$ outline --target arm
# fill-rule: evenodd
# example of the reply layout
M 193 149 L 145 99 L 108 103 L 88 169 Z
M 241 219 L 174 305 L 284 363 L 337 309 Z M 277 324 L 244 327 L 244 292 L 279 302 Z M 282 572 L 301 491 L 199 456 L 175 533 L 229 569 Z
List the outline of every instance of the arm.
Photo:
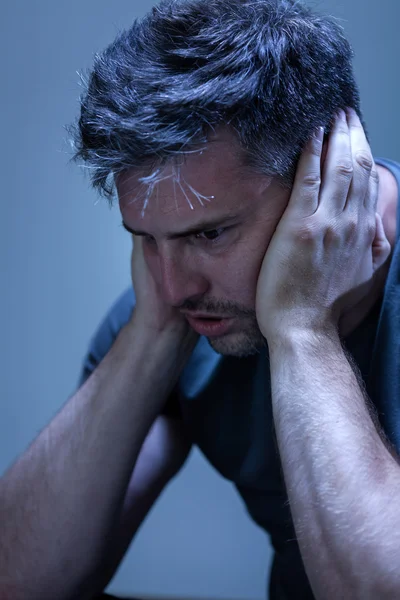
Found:
M 139 454 L 125 497 L 118 524 L 109 545 L 99 578 L 96 584 L 95 593 L 100 594 L 110 582 L 130 545 L 134 536 L 154 503 L 166 485 L 177 473 L 184 463 L 192 446 L 185 433 L 181 419 L 162 415 L 157 418 L 148 435 Z
M 131 261 L 132 281 L 137 292 L 135 310 L 98 367 L 25 452 L 8 470 L 0 481 L 0 600 L 54 600 L 89 600 L 99 588 L 109 544 L 116 543 L 117 552 L 123 552 L 123 546 L 116 542 L 115 534 L 121 526 L 121 515 L 127 515 L 126 502 L 132 519 L 132 532 L 136 531 L 141 516 L 146 513 L 172 468 L 168 460 L 160 470 L 154 464 L 147 471 L 147 484 L 137 488 L 137 517 L 131 500 L 135 495 L 129 486 L 139 453 L 151 427 L 161 412 L 198 338 L 178 310 L 165 305 L 145 261 L 141 239 L 134 243 Z M 179 460 L 172 456 L 172 463 L 179 464 Z
M 333 123 L 325 164 L 321 167 L 322 131 L 306 145 L 300 159 L 290 200 L 264 258 L 257 289 L 257 312 L 260 328 L 269 343 L 273 413 L 284 475 L 295 528 L 305 568 L 315 595 L 320 600 L 348 599 L 359 600 L 390 599 L 400 597 L 398 558 L 400 522 L 397 506 L 400 493 L 400 471 L 397 457 L 390 449 L 368 409 L 362 379 L 341 346 L 340 334 L 348 329 L 355 317 L 358 324 L 365 316 L 365 300 L 371 306 L 378 297 L 376 285 L 391 251 L 377 208 L 378 179 L 371 152 L 359 119 L 354 110 L 338 116 Z
M 49 597 L 59 599 L 89 598 L 95 585 L 121 512 L 131 475 L 141 447 L 152 424 L 160 412 L 177 378 L 188 351 L 186 342 L 166 328 L 156 336 L 133 320 L 120 331 L 115 343 L 100 365 L 31 446 L 6 473 L 0 481 L 0 598 L 6 600 L 26 600 Z
M 303 560 L 316 598 L 326 600 L 341 598 L 356 600 L 391 599 L 399 596 L 400 578 L 398 567 L 398 555 L 400 543 L 400 521 L 398 507 L 400 492 L 400 471 L 398 463 L 377 431 L 355 373 L 347 360 L 338 336 L 334 336 L 297 333 L 272 340 L 270 352 L 273 411 L 280 453 L 291 510 Z

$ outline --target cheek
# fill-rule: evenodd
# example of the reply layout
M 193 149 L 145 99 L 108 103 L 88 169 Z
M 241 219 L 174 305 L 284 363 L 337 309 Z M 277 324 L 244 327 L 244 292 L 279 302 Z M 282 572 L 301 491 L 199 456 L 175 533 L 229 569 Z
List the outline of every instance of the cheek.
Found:
M 258 278 L 265 252 L 265 241 L 261 238 L 259 244 L 253 243 L 251 244 L 238 242 L 234 251 L 220 260 L 217 268 L 213 268 L 213 280 L 218 288 L 233 295 L 237 298 L 242 297 L 253 297 L 255 293 Z

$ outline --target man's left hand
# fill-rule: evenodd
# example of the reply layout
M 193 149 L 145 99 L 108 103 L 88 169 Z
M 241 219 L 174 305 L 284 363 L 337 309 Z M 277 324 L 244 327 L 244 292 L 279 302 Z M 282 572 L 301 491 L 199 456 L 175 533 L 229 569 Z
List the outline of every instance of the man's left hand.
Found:
M 294 184 L 288 205 L 274 233 L 264 258 L 257 285 L 256 306 L 257 319 L 262 334 L 270 341 L 273 337 L 299 330 L 320 332 L 337 331 L 341 315 L 356 305 L 371 290 L 374 274 L 389 256 L 391 248 L 384 231 L 380 215 L 376 212 L 378 193 L 378 175 L 369 145 L 360 121 L 354 110 L 349 110 L 337 117 L 330 136 L 325 163 L 321 168 L 323 130 L 306 144 L 299 161 Z

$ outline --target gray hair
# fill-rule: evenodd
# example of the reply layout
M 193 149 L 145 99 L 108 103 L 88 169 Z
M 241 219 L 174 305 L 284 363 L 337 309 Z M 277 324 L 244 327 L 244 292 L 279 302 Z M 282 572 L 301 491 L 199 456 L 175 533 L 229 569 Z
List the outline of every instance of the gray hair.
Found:
M 93 186 L 112 201 L 115 188 L 115 176 L 131 168 L 149 168 L 148 176 L 143 179 L 149 191 L 162 176 L 162 168 L 170 162 L 207 147 L 209 134 L 220 125 L 228 125 L 238 138 L 242 167 L 258 173 L 276 177 L 284 187 L 291 187 L 300 153 L 314 130 L 320 125 L 329 133 L 334 113 L 338 108 L 353 107 L 362 119 L 359 96 L 352 69 L 353 52 L 340 27 L 332 17 L 315 15 L 303 2 L 296 0 L 163 0 L 143 18 L 124 31 L 101 53 L 96 55 L 93 67 L 85 80 L 85 88 L 80 101 L 80 119 L 69 128 L 74 146 L 74 159 L 83 161 L 88 169 Z

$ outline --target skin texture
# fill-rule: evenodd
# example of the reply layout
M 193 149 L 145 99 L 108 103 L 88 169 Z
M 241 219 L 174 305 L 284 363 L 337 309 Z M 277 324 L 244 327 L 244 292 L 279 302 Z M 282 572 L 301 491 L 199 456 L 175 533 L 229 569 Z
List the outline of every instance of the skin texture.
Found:
M 224 225 L 202 225 L 202 234 L 186 239 L 170 239 L 169 234 L 199 223 L 197 208 L 192 210 L 183 192 L 175 198 L 170 179 L 161 182 L 159 193 L 140 223 L 141 202 L 132 202 L 136 191 L 131 184 L 137 174 L 120 182 L 120 205 L 126 225 L 146 232 L 143 258 L 158 286 L 165 304 L 181 312 L 190 308 L 218 313 L 237 314 L 234 331 L 210 341 L 218 351 L 242 355 L 254 350 L 263 337 L 268 341 L 273 417 L 289 504 L 305 569 L 316 599 L 389 600 L 400 597 L 400 578 L 398 574 L 399 521 L 397 503 L 400 487 L 399 460 L 369 411 L 360 375 L 346 354 L 339 337 L 351 331 L 364 317 L 382 293 L 396 233 L 397 187 L 387 172 L 381 168 L 379 181 L 368 144 L 357 115 L 350 110 L 336 120 L 322 159 L 322 137 L 310 140 L 300 158 L 293 188 L 289 195 L 268 178 L 245 178 L 233 153 L 234 141 L 222 140 L 198 160 L 187 160 L 183 175 L 203 196 L 215 194 L 213 202 L 198 210 L 213 216 L 232 215 L 236 227 L 219 236 L 216 245 L 206 241 L 204 231 Z M 182 214 L 177 219 L 175 200 Z
M 182 311 L 196 311 L 235 318 L 228 334 L 208 340 L 218 353 L 240 356 L 245 356 L 260 350 L 265 343 L 257 322 L 255 308 L 257 282 L 264 257 L 277 226 L 288 204 L 291 191 L 282 189 L 276 180 L 264 176 L 244 173 L 238 155 L 238 146 L 234 135 L 226 128 L 216 130 L 206 151 L 202 154 L 189 155 L 181 169 L 182 178 L 204 197 L 215 196 L 212 200 L 199 203 L 194 195 L 185 187 L 192 209 L 182 189 L 174 184 L 172 179 L 166 179 L 157 184 L 145 210 L 142 215 L 143 185 L 138 180 L 149 173 L 144 170 L 128 170 L 118 177 L 116 183 L 123 222 L 130 230 L 144 232 L 143 247 L 145 260 L 165 303 Z M 381 214 L 386 234 L 392 246 L 395 238 L 397 187 L 393 176 L 385 169 L 377 167 L 382 180 L 376 212 Z M 374 286 L 355 308 L 358 322 L 364 318 L 382 291 L 390 261 L 389 259 L 376 275 Z M 194 227 L 206 220 L 211 222 L 219 219 L 221 224 L 205 226 L 202 233 L 177 239 L 169 239 L 168 235 Z M 358 324 L 349 320 L 345 334 Z M 166 166 L 165 174 L 171 174 L 172 166 Z M 322 158 L 324 163 L 327 147 L 325 143 Z
M 310 143 L 300 159 L 291 199 L 267 251 L 258 280 L 256 306 L 259 327 L 268 340 L 273 418 L 290 508 L 303 563 L 316 599 L 389 600 L 400 597 L 400 579 L 398 567 L 399 530 L 398 503 L 400 488 L 399 456 L 396 448 L 391 446 L 369 408 L 365 385 L 359 369 L 341 343 L 337 326 L 342 313 L 366 298 L 359 297 L 359 290 L 367 289 L 366 296 L 375 295 L 374 275 L 389 259 L 391 250 L 377 208 L 378 182 L 370 150 L 360 123 L 354 112 L 348 111 L 348 116 L 336 120 L 321 182 L 319 175 L 321 143 Z M 395 405 L 397 398 L 388 399 Z
M 391 246 L 384 233 L 381 217 L 376 211 L 379 183 L 371 152 L 358 116 L 351 110 L 347 116 L 341 110 L 341 116 L 335 119 L 324 166 L 321 170 L 322 133 L 308 142 L 299 161 L 290 200 L 265 255 L 257 286 L 256 310 L 258 323 L 262 332 L 269 342 L 277 335 L 301 328 L 308 331 L 317 331 L 348 328 L 348 315 L 358 318 L 359 303 L 367 297 L 373 297 L 376 272 L 386 263 L 391 251 Z

